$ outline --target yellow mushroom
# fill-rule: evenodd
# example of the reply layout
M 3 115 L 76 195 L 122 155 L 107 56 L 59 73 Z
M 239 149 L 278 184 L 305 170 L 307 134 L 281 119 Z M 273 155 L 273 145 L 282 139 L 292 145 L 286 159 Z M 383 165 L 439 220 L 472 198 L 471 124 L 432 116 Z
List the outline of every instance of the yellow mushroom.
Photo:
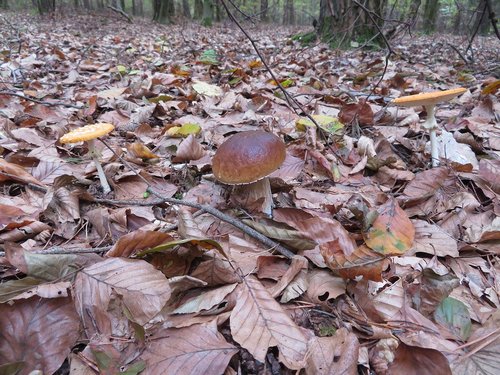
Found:
M 105 194 L 109 193 L 111 189 L 99 160 L 99 154 L 95 148 L 95 139 L 96 139 L 109 133 L 114 129 L 114 125 L 107 123 L 98 123 L 96 124 L 88 125 L 78 128 L 67 133 L 60 138 L 60 143 L 64 144 L 69 143 L 75 143 L 84 141 L 88 143 L 89 153 L 96 166 L 101 185 Z

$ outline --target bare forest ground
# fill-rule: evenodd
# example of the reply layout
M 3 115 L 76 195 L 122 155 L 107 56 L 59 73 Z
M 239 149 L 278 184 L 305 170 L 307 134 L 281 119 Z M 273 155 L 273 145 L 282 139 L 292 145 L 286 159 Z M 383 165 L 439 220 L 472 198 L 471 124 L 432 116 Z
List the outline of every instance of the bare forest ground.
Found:
M 500 244 L 500 42 L 494 38 L 476 38 L 469 49 L 467 39 L 451 35 L 409 36 L 391 41 L 392 55 L 386 60 L 387 50 L 329 50 L 325 44 L 302 45 L 289 37 L 299 30 L 244 24 L 282 88 L 269 74 L 246 37 L 232 23 L 205 28 L 191 23 L 167 27 L 144 22 L 129 24 L 113 16 L 78 16 L 49 20 L 9 13 L 0 15 L 0 183 L 0 243 L 0 372 L 26 374 L 37 368 L 45 373 L 162 374 L 292 374 L 296 369 L 305 374 L 499 374 L 500 368 L 499 262 Z M 281 168 L 271 176 L 275 207 L 272 219 L 262 214 L 262 201 L 216 181 L 211 173 L 211 157 L 230 134 L 258 129 L 274 133 L 286 143 L 287 156 Z M 431 169 L 423 107 L 399 108 L 389 103 L 398 96 L 459 87 L 468 89 L 462 96 L 437 107 L 442 165 Z M 97 144 L 112 192 L 104 195 L 86 143 L 63 145 L 57 140 L 69 130 L 97 122 L 112 123 L 116 129 Z

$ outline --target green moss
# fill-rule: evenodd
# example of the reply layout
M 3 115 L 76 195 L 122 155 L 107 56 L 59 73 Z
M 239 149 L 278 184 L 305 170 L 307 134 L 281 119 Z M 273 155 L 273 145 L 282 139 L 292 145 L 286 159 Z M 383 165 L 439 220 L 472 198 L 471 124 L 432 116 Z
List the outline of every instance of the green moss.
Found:
M 292 40 L 300 42 L 303 45 L 309 45 L 313 43 L 317 40 L 317 36 L 316 32 L 312 31 L 313 32 L 305 32 L 296 34 L 291 37 Z

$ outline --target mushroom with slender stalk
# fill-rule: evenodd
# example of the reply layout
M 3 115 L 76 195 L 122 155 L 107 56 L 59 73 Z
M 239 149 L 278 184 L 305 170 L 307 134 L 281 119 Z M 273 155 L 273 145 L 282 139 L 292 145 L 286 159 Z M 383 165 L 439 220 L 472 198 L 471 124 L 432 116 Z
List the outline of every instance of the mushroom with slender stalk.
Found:
M 436 132 L 438 125 L 435 116 L 435 108 L 437 103 L 448 101 L 464 93 L 467 89 L 463 88 L 456 88 L 449 90 L 430 92 L 400 97 L 392 101 L 392 103 L 401 106 L 411 107 L 418 106 L 424 106 L 427 113 L 427 118 L 423 125 L 423 127 L 429 130 L 430 138 L 431 150 L 432 166 L 435 167 L 439 165 L 439 156 Z
M 280 167 L 284 161 L 286 156 L 286 148 L 284 142 L 274 134 L 263 131 L 245 131 L 236 134 L 227 139 L 218 149 L 212 160 L 212 168 L 215 178 L 222 183 L 230 185 L 245 185 L 244 188 L 247 193 L 251 191 L 259 191 L 264 198 L 262 211 L 271 218 L 273 205 L 270 184 L 268 176 Z
M 98 123 L 96 124 L 88 125 L 78 128 L 67 133 L 60 138 L 60 143 L 64 144 L 68 143 L 87 142 L 89 151 L 89 155 L 93 160 L 97 170 L 101 185 L 105 194 L 109 193 L 111 189 L 99 160 L 100 154 L 95 147 L 95 139 L 102 136 L 106 135 L 114 129 L 114 125 L 107 123 Z

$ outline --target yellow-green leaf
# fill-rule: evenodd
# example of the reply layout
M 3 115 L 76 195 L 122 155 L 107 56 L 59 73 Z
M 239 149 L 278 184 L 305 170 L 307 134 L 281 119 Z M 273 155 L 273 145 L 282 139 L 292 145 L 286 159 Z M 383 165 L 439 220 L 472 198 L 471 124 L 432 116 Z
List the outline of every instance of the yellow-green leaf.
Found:
M 166 134 L 172 137 L 186 137 L 192 134 L 195 135 L 201 132 L 201 127 L 197 124 L 191 123 L 187 123 L 180 126 L 176 126 L 172 127 L 167 130 Z
M 331 134 L 340 135 L 343 133 L 344 125 L 336 118 L 331 116 L 323 115 L 313 115 L 312 117 L 318 124 L 322 129 Z M 305 131 L 307 127 L 314 127 L 315 125 L 310 119 L 306 118 L 302 118 L 296 121 L 296 129 L 299 131 Z

